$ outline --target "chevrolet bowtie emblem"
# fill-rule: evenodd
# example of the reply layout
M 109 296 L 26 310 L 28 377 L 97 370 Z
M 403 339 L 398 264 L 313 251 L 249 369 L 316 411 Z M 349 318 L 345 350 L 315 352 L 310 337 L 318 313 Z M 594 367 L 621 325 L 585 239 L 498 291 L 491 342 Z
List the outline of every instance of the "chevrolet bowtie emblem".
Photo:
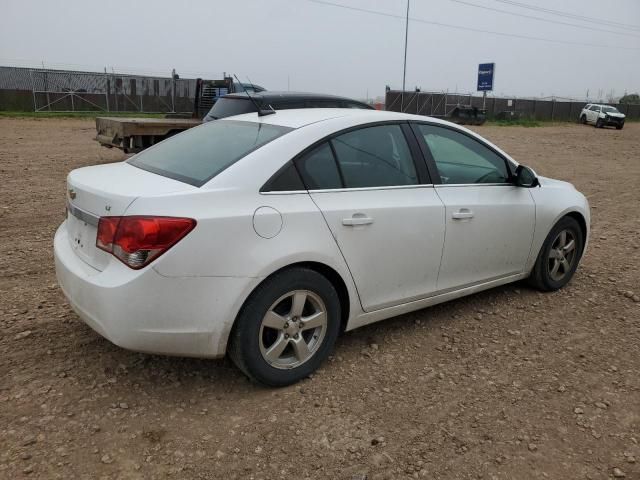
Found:
M 76 194 L 75 190 L 71 189 L 68 190 L 68 191 L 70 199 L 72 199 L 72 200 L 76 198 Z

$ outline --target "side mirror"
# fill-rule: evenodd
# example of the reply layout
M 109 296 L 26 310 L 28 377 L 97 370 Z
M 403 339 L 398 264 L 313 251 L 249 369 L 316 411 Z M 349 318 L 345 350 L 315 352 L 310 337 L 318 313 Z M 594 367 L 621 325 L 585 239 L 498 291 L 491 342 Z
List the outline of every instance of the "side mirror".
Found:
M 532 188 L 540 185 L 538 178 L 535 172 L 530 168 L 526 166 L 522 165 L 518 165 L 515 171 L 515 182 L 516 186 L 527 188 Z

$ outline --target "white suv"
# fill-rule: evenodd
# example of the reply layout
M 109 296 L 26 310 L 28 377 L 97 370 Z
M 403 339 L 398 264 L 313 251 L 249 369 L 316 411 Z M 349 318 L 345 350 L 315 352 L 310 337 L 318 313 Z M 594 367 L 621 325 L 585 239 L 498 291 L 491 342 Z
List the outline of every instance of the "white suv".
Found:
M 607 126 L 615 126 L 618 130 L 623 128 L 625 120 L 625 115 L 620 112 L 614 107 L 606 105 L 596 104 L 587 104 L 581 111 L 579 119 L 580 123 L 584 124 L 589 123 L 594 124 L 596 128 L 601 128 Z

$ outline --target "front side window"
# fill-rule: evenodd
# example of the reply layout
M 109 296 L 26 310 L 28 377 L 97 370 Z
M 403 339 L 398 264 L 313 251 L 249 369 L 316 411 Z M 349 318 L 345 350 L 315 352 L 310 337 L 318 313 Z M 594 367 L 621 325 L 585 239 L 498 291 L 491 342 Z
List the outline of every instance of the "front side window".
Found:
M 205 124 L 188 130 L 156 145 L 132 157 L 127 163 L 142 169 L 199 187 L 234 163 L 253 151 L 292 130 L 288 127 L 252 122 L 224 120 Z
M 494 183 L 507 183 L 509 179 L 509 173 L 505 160 L 486 146 L 474 139 L 464 134 L 448 128 L 422 124 L 416 124 L 417 128 L 423 137 L 434 160 L 443 184 L 471 184 Z
M 414 162 L 402 130 L 400 126 L 396 124 L 366 127 L 340 135 L 331 140 L 346 188 L 376 187 L 414 185 L 419 184 Z
M 590 110 L 598 112 L 600 111 L 600 107 L 595 105 L 591 107 Z

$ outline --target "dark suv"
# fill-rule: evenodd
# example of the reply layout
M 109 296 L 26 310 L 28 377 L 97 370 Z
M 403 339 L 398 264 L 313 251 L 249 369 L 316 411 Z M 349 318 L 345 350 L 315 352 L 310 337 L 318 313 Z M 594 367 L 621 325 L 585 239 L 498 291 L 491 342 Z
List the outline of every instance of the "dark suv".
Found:
M 250 94 L 252 99 L 258 104 L 261 109 L 271 109 L 278 110 L 308 108 L 343 108 L 374 109 L 369 105 L 349 98 L 323 94 L 291 92 L 263 91 Z M 202 121 L 204 122 L 246 113 L 255 112 L 256 108 L 246 93 L 233 93 L 219 98 Z

